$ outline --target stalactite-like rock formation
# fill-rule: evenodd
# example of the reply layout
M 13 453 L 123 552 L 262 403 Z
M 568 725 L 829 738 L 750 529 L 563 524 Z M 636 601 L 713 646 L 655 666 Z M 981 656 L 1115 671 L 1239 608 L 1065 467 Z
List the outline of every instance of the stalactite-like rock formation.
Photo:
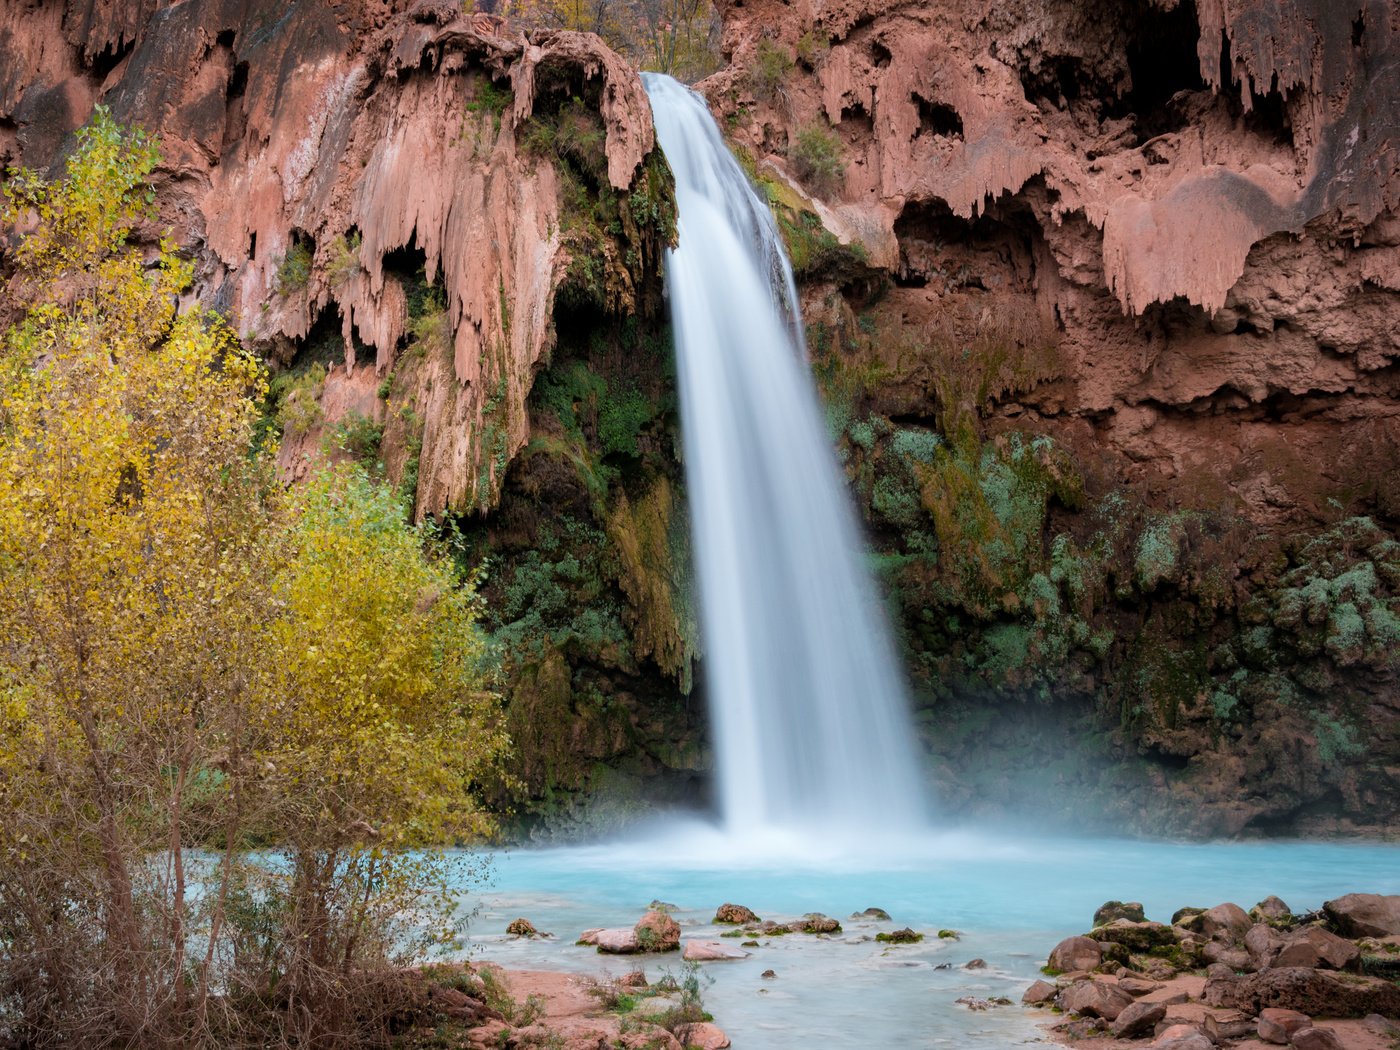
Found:
M 281 4 L 255 0 L 193 0 L 184 4 L 72 2 L 10 3 L 0 6 L 0 153 L 6 162 L 45 167 L 60 157 L 66 137 L 101 102 L 120 120 L 159 132 L 164 158 L 158 190 L 161 216 L 200 260 L 195 297 L 230 313 L 247 338 L 288 360 L 316 327 L 339 326 L 344 362 L 329 372 L 324 400 L 329 418 L 351 410 L 384 418 L 374 393 L 396 368 L 410 320 L 409 286 L 417 276 L 442 288 L 451 345 L 399 372 L 393 399 L 415 407 L 410 425 L 388 412 L 385 457 L 401 470 L 410 444 L 418 448 L 417 511 L 490 506 L 506 464 L 528 435 L 524 405 L 535 371 L 553 343 L 553 297 L 572 260 L 559 213 L 557 172 L 551 156 L 523 156 L 517 133 L 539 108 L 575 94 L 596 100 L 605 130 L 606 180 L 623 195 L 639 181 L 653 144 L 649 110 L 636 73 L 593 36 L 565 32 L 527 39 L 443 2 Z M 295 475 L 307 449 L 294 436 L 283 445 L 283 467 Z M 289 257 L 304 259 L 302 273 L 283 270 Z

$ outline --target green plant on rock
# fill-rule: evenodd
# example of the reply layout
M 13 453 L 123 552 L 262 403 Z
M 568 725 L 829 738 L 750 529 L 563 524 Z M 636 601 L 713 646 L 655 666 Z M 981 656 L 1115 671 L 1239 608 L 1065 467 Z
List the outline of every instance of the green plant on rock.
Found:
M 755 97 L 761 101 L 770 102 L 776 98 L 785 79 L 793 67 L 793 59 L 784 49 L 765 37 L 760 40 L 755 50 L 753 63 L 748 72 L 748 83 Z
M 360 258 L 362 238 L 358 230 L 347 236 L 343 234 L 332 242 L 330 256 L 326 266 L 326 278 L 331 287 L 338 288 L 360 273 L 362 268 Z
M 329 437 L 331 445 L 348 453 L 367 467 L 377 467 L 384 430 L 384 426 L 355 411 L 351 411 L 336 425 Z
M 323 415 L 319 398 L 327 377 L 327 369 L 321 363 L 314 363 L 305 369 L 282 373 L 274 377 L 269 384 L 268 402 L 272 407 L 272 414 L 284 437 L 293 438 L 304 435 L 323 421 Z
M 1400 658 L 1400 543 L 1390 539 L 1368 518 L 1348 519 L 1309 542 L 1298 553 L 1298 565 L 1283 576 L 1272 618 L 1274 628 L 1306 657 L 1326 652 L 1338 665 L 1395 666 Z
M 453 346 L 453 332 L 447 307 L 446 294 L 440 286 L 432 285 L 425 287 L 417 297 L 410 297 L 408 330 L 411 340 L 410 352 L 444 354 L 451 353 Z
M 294 240 L 279 262 L 275 277 L 274 285 L 278 295 L 287 296 L 303 290 L 307 287 L 312 272 L 313 254 L 311 246 L 301 240 Z
M 844 165 L 840 140 L 833 130 L 820 124 L 810 124 L 798 130 L 788 149 L 788 158 L 798 179 L 819 196 L 827 196 L 838 190 L 844 178 Z
M 800 36 L 796 44 L 796 56 L 798 61 L 808 68 L 812 68 L 819 57 L 827 51 L 830 45 L 826 36 L 813 29 L 806 32 Z
M 513 102 L 514 98 L 511 88 L 498 86 L 494 80 L 488 76 L 483 78 L 473 95 L 466 103 L 466 111 L 473 115 L 488 114 L 492 122 L 493 133 L 499 132 L 503 115 Z

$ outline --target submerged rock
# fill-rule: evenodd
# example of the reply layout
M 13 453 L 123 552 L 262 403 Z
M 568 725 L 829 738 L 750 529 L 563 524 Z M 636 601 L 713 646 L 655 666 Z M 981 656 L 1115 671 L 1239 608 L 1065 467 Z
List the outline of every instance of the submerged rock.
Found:
M 910 928 L 905 928 L 892 931 L 876 933 L 875 941 L 894 944 L 907 944 L 918 943 L 924 939 L 924 934 L 915 932 Z
M 688 940 L 683 943 L 682 958 L 687 961 L 715 961 L 743 959 L 749 957 L 750 953 L 738 947 L 716 940 Z
M 854 921 L 864 920 L 877 921 L 890 921 L 891 917 L 884 909 L 876 907 L 870 907 L 861 912 L 852 914 L 850 918 Z

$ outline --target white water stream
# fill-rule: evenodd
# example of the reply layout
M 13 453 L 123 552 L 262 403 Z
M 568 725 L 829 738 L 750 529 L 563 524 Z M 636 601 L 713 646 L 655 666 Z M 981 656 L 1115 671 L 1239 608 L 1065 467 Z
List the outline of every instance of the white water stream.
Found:
M 666 256 L 666 280 L 675 336 L 687 482 L 699 579 L 701 614 L 721 809 L 727 830 L 750 838 L 785 833 L 851 839 L 915 828 L 923 816 L 923 790 L 916 770 L 914 736 L 901 676 L 865 560 L 863 545 L 825 427 L 801 342 L 801 323 L 790 271 L 772 217 L 731 155 L 701 97 L 665 75 L 644 74 L 659 141 L 675 176 L 680 244 Z

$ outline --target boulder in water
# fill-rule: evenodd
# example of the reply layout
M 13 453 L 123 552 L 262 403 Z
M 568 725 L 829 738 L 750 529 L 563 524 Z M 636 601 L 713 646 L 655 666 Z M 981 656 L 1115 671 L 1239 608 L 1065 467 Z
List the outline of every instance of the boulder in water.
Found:
M 600 953 L 613 954 L 632 954 L 642 951 L 635 929 L 603 929 L 591 932 L 591 939 L 580 939 L 580 943 L 589 943 L 595 946 Z
M 715 940 L 686 940 L 683 945 L 682 958 L 687 961 L 715 961 L 743 959 L 749 957 L 750 953 L 738 947 Z
M 1116 920 L 1121 919 L 1139 923 L 1145 921 L 1143 905 L 1137 902 L 1124 902 L 1113 900 L 1106 902 L 1099 907 L 1094 914 L 1092 926 L 1097 927 L 1104 926 Z
M 1058 993 L 1057 987 L 1048 981 L 1037 980 L 1027 988 L 1022 997 L 1022 1003 L 1026 1005 L 1040 1005 L 1052 1001 Z
M 924 934 L 915 932 L 910 928 L 904 928 L 892 931 L 877 933 L 875 939 L 879 942 L 895 944 L 907 944 L 918 943 L 924 939 Z
M 713 920 L 714 924 L 740 925 L 760 922 L 759 917 L 750 909 L 745 906 L 731 903 L 725 903 L 718 908 Z
M 850 918 L 854 921 L 890 921 L 891 917 L 884 909 L 876 907 L 870 907 L 861 912 L 852 914 Z
M 842 932 L 842 927 L 836 920 L 820 913 L 809 913 L 801 919 L 789 924 L 790 929 L 796 932 L 812 934 L 826 934 Z
M 528 937 L 533 937 L 538 936 L 538 932 L 530 921 L 522 917 L 512 921 L 506 928 L 506 933 L 510 935 Z
M 650 952 L 669 952 L 677 949 L 680 944 L 680 926 L 669 914 L 661 910 L 650 910 L 637 922 L 633 929 L 635 939 L 641 951 Z

